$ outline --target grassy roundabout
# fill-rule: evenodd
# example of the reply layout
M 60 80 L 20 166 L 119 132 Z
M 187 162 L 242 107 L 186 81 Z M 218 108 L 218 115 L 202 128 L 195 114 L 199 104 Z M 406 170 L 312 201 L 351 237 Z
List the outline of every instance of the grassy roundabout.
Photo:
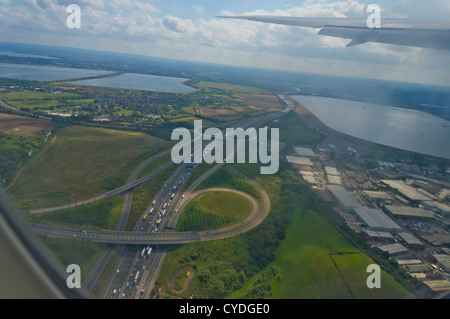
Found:
M 194 198 L 185 208 L 181 216 L 177 226 L 177 231 L 202 231 L 218 229 L 235 224 L 247 218 L 252 211 L 253 205 L 248 199 L 236 193 L 221 191 L 212 191 L 203 193 Z

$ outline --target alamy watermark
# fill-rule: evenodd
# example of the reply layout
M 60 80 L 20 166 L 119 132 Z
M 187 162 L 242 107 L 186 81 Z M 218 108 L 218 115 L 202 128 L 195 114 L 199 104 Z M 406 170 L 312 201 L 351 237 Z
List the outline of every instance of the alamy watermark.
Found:
M 66 280 L 66 284 L 69 289 L 75 289 L 73 288 L 80 289 L 81 287 L 81 269 L 79 265 L 75 264 L 72 264 L 67 267 L 66 272 L 70 274 Z
M 246 163 L 246 156 L 248 153 L 248 163 L 256 163 L 269 164 L 266 166 L 262 166 L 260 170 L 261 174 L 274 174 L 278 172 L 279 166 L 279 128 L 260 128 L 258 131 L 254 128 L 249 128 L 245 130 L 242 128 L 226 128 L 224 137 L 222 130 L 215 128 L 207 128 L 203 134 L 203 126 L 201 120 L 195 120 L 194 125 L 193 136 L 188 128 L 178 128 L 172 131 L 171 139 L 181 141 L 173 147 L 171 154 L 172 160 L 175 164 L 186 163 L 195 163 L 199 164 L 204 162 L 209 164 L 216 163 Z M 203 141 L 211 141 L 211 142 L 203 148 Z M 271 140 L 269 143 L 269 130 Z
M 366 23 L 367 21 L 367 27 L 371 29 L 376 28 L 381 28 L 381 9 L 379 5 L 375 4 L 369 4 L 367 8 L 366 12 L 372 14 L 367 18 Z
M 67 7 L 66 12 L 70 14 L 66 20 L 66 24 L 69 29 L 72 29 L 77 28 L 77 29 L 81 28 L 81 9 L 79 5 L 75 4 L 72 4 Z
M 372 274 L 367 278 L 366 282 L 367 286 L 370 290 L 375 288 L 380 289 L 381 287 L 381 270 L 379 265 L 373 264 L 368 266 L 366 272 Z

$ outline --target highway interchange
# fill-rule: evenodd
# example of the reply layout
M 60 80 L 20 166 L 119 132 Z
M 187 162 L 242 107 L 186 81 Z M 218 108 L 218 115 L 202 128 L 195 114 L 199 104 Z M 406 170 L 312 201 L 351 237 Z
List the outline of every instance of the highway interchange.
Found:
M 78 203 L 52 208 L 31 211 L 32 214 L 59 210 L 63 208 L 74 207 L 96 201 L 111 196 L 126 194 L 122 210 L 116 231 L 89 231 L 44 225 L 32 224 L 32 229 L 36 234 L 48 237 L 81 239 L 106 244 L 106 248 L 84 283 L 84 288 L 89 291 L 95 284 L 110 258 L 114 249 L 119 249 L 119 258 L 116 262 L 100 297 L 109 299 L 114 298 L 125 298 L 130 299 L 149 298 L 155 283 L 169 246 L 196 242 L 216 240 L 236 236 L 252 229 L 258 225 L 266 218 L 270 211 L 270 201 L 268 195 L 261 186 L 238 171 L 234 171 L 246 178 L 261 193 L 262 205 L 249 195 L 228 189 L 215 189 L 222 191 L 232 191 L 248 198 L 252 202 L 253 210 L 249 217 L 243 221 L 232 226 L 217 230 L 201 232 L 175 232 L 175 228 L 181 213 L 186 204 L 201 193 L 194 190 L 199 184 L 218 169 L 224 165 L 223 163 L 214 166 L 191 184 L 187 190 L 183 191 L 187 181 L 198 165 L 182 163 L 166 181 L 163 187 L 153 199 L 149 199 L 149 205 L 132 232 L 124 232 L 130 211 L 133 190 L 146 182 L 152 177 L 169 167 L 172 163 L 165 164 L 150 174 L 138 179 L 141 172 L 156 159 L 171 151 L 165 151 L 145 161 L 134 171 L 126 185 L 97 197 Z M 234 125 L 245 129 L 249 127 L 257 127 L 274 120 L 288 113 L 293 108 L 287 103 L 289 107 L 282 111 L 249 119 Z M 279 97 L 286 101 L 284 95 Z M 207 189 L 200 192 L 211 191 Z

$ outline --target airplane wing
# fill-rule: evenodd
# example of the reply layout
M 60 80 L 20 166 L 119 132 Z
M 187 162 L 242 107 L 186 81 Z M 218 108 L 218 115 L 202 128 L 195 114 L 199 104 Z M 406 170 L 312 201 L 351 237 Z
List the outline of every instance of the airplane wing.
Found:
M 351 39 L 347 47 L 369 42 L 374 42 L 435 49 L 450 51 L 450 24 L 434 22 L 432 23 L 407 19 L 381 19 L 381 28 L 367 28 L 367 19 L 335 18 L 288 17 L 284 16 L 221 16 L 218 18 L 226 18 L 239 19 L 284 25 L 316 28 L 320 29 L 318 34 L 323 35 L 348 39 Z

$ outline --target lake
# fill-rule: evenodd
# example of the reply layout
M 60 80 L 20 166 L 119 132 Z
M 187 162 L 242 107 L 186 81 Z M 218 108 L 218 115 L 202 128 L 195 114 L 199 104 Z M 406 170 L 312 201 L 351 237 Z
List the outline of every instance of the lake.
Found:
M 56 67 L 42 66 L 18 64 L 0 63 L 0 77 L 22 80 L 39 81 L 54 81 L 74 79 L 90 77 L 101 75 L 110 74 L 114 72 L 100 70 L 80 69 L 72 68 Z
M 6 51 L 0 51 L 0 55 L 15 57 L 31 58 L 35 58 L 48 59 L 56 60 L 58 58 L 56 58 L 45 56 L 38 55 L 28 54 L 19 53 Z
M 85 80 L 70 82 L 72 84 L 95 86 L 126 89 L 144 90 L 171 93 L 185 93 L 197 90 L 181 83 L 190 80 L 183 78 L 169 77 L 143 74 L 129 73 L 116 76 L 104 78 Z
M 326 125 L 337 131 L 372 142 L 396 148 L 434 156 L 450 159 L 450 122 L 425 112 L 389 106 L 328 98 L 309 96 L 291 96 L 310 111 Z

